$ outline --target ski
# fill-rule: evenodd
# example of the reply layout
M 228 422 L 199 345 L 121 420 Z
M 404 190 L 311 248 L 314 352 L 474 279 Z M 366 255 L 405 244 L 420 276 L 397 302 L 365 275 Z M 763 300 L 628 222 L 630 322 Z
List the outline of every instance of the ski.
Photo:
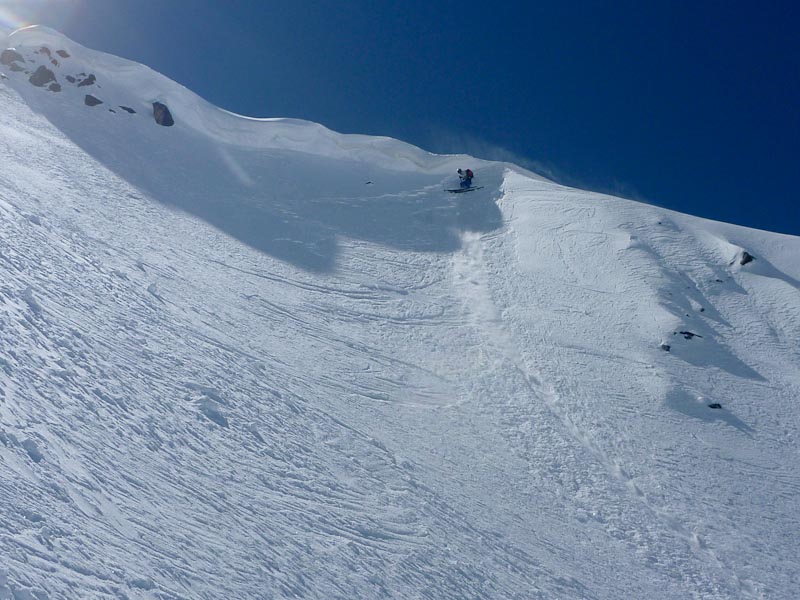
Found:
M 473 191 L 481 189 L 485 186 L 478 186 L 476 187 L 461 188 L 453 189 L 446 189 L 445 191 L 449 192 L 450 193 L 464 193 Z

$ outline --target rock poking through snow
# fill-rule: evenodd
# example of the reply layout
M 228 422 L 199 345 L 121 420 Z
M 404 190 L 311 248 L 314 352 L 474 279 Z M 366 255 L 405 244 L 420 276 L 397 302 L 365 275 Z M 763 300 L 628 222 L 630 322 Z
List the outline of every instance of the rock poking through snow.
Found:
M 156 122 L 160 125 L 167 127 L 174 125 L 174 120 L 167 106 L 160 102 L 153 102 L 153 114 Z
M 696 337 L 701 339 L 704 337 L 700 335 L 690 331 L 680 331 L 678 332 L 674 332 L 674 335 L 682 335 L 685 339 L 690 340 Z
M 10 65 L 15 62 L 25 62 L 24 58 L 18 52 L 13 49 L 5 49 L 0 56 L 0 63 L 4 65 Z
M 92 85 L 96 83 L 96 76 L 93 74 L 91 74 L 78 84 L 78 87 L 84 87 Z
M 49 68 L 40 65 L 29 79 L 30 83 L 37 87 L 42 87 L 56 81 L 55 74 Z
M 85 105 L 92 107 L 98 105 L 103 104 L 103 101 L 91 95 L 87 94 L 85 97 L 84 101 Z

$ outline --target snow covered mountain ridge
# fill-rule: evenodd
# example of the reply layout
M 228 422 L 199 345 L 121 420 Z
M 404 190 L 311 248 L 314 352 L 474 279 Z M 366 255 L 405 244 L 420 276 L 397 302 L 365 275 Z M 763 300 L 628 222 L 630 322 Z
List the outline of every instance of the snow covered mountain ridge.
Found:
M 387 138 L 371 136 L 337 134 L 318 124 L 297 119 L 274 118 L 257 119 L 240 116 L 215 107 L 184 87 L 143 65 L 83 47 L 54 30 L 39 26 L 31 26 L 12 33 L 6 41 L 7 52 L 3 61 L 13 73 L 21 70 L 36 81 L 36 70 L 47 69 L 38 76 L 47 80 L 45 84 L 33 83 L 57 93 L 76 85 L 79 89 L 77 95 L 83 103 L 89 95 L 97 100 L 88 100 L 91 105 L 126 114 L 132 111 L 154 116 L 153 104 L 158 103 L 177 112 L 181 124 L 223 143 L 262 148 L 285 148 L 333 157 L 363 158 L 396 169 L 416 169 L 423 165 L 432 169 L 436 162 L 430 154 L 408 144 Z M 449 157 L 439 167 L 440 172 L 451 172 L 454 163 Z M 102 104 L 95 103 L 102 98 Z
M 511 165 L 431 154 L 397 140 L 335 133 L 320 125 L 291 119 L 252 119 L 227 113 L 145 66 L 90 50 L 45 27 L 14 31 L 0 49 L 0 599 L 125 598 L 795 598 L 800 592 L 800 471 L 798 449 L 800 367 L 800 239 L 691 217 L 655 207 L 561 186 Z M 459 197 L 444 193 L 462 166 L 472 167 L 483 189 Z

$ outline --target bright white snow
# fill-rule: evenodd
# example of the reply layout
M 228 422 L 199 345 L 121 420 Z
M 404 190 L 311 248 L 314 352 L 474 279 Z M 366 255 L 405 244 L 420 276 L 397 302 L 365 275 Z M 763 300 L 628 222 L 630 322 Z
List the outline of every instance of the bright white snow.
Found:
M 35 28 L 14 32 L 4 45 L 25 55 L 27 71 L 49 63 L 59 82 L 80 73 L 96 75 L 96 84 L 50 92 L 3 65 L 0 83 L 0 598 L 218 599 L 223 598 L 796 598 L 800 592 L 798 424 L 800 381 L 800 239 L 703 220 L 642 204 L 560 186 L 511 165 L 429 154 L 396 140 L 338 134 L 312 123 L 282 119 L 250 120 L 220 110 L 148 68 L 86 49 L 50 30 Z M 459 166 L 471 166 L 484 190 L 458 196 L 447 195 Z M 177 124 L 165 129 L 152 120 L 152 101 L 168 104 Z M 53 66 L 40 47 L 69 54 Z M 87 92 L 104 103 L 86 107 Z M 745 250 L 756 260 L 740 265 Z

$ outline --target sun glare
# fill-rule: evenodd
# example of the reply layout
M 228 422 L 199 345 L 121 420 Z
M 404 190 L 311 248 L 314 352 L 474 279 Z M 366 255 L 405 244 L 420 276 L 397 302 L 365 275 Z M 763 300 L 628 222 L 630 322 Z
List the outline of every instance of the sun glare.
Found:
M 68 19 L 73 15 L 81 0 L 0 0 L 0 33 L 8 33 L 25 26 L 40 24 L 56 28 L 63 26 Z

